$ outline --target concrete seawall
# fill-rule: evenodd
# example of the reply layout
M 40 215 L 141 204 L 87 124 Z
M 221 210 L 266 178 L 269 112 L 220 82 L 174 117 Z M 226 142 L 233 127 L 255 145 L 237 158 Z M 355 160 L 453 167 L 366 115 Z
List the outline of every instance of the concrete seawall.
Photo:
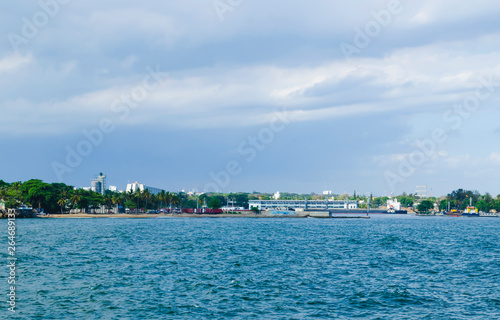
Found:
M 229 214 L 185 214 L 187 213 L 179 214 L 61 214 L 54 214 L 39 216 L 39 218 L 61 218 L 65 219 L 92 218 L 280 218 L 289 218 L 293 219 L 302 218 L 339 218 L 343 219 L 356 218 L 370 218 L 367 216 L 354 216 L 338 215 L 330 216 L 328 211 L 322 212 L 298 212 L 294 214 L 273 214 L 269 212 L 264 212 L 259 214 L 253 213 Z

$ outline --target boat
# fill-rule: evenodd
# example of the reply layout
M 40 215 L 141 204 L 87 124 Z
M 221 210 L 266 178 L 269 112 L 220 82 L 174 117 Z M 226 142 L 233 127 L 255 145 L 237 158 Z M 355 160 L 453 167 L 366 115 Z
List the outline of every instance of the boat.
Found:
M 453 209 L 445 213 L 446 216 L 450 216 L 457 217 L 462 216 L 462 212 L 459 211 L 455 209 Z
M 387 214 L 407 214 L 407 211 L 401 209 L 401 204 L 396 197 L 395 199 L 388 199 L 387 202 Z
M 470 199 L 470 205 L 466 207 L 467 208 L 463 211 L 462 215 L 465 216 L 475 217 L 479 217 L 479 211 L 476 207 L 472 206 L 472 196 Z
M 477 217 L 479 217 L 479 212 L 477 208 L 475 207 L 469 206 L 463 211 L 462 216 Z

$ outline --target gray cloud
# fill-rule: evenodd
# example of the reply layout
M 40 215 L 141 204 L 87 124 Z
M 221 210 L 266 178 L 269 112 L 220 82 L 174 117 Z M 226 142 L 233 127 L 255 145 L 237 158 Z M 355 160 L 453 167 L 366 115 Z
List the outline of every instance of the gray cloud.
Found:
M 362 121 L 368 132 L 379 132 L 383 126 L 392 129 L 381 135 L 349 131 L 354 139 L 347 148 L 366 150 L 366 154 L 343 153 L 348 160 L 341 163 L 345 171 L 359 172 L 364 178 L 353 178 L 353 184 L 366 184 L 382 193 L 385 188 L 382 174 L 393 155 L 408 153 L 408 145 L 398 145 L 396 141 L 412 141 L 426 136 L 431 128 L 444 125 L 442 115 L 476 89 L 480 75 L 500 75 L 499 51 L 500 27 L 496 21 L 500 10 L 500 2 L 486 0 L 474 3 L 458 3 L 454 1 L 400 1 L 405 10 L 398 15 L 358 54 L 346 61 L 339 46 L 343 42 L 352 43 L 358 28 L 363 29 L 373 18 L 372 13 L 387 9 L 387 1 L 360 1 L 348 4 L 332 1 L 307 2 L 292 0 L 285 4 L 266 1 L 245 1 L 220 21 L 211 1 L 196 1 L 188 3 L 143 1 L 72 2 L 60 7 L 60 11 L 15 53 L 8 38 L 9 33 L 23 34 L 23 16 L 29 20 L 41 9 L 37 3 L 8 2 L 0 5 L 0 27 L 6 35 L 0 43 L 0 132 L 28 148 L 32 147 L 35 137 L 64 151 L 69 136 L 77 138 L 83 129 L 92 128 L 103 118 L 114 118 L 119 129 L 138 133 L 127 139 L 113 136 L 115 146 L 123 147 L 150 134 L 153 127 L 157 136 L 167 136 L 174 132 L 181 136 L 190 130 L 223 136 L 222 132 L 233 132 L 236 136 L 250 133 L 265 124 L 274 110 L 285 107 L 290 111 L 291 125 L 304 130 L 291 130 L 313 148 L 336 149 L 336 142 L 356 121 Z M 492 152 L 490 139 L 469 132 L 469 128 L 479 127 L 498 133 L 500 129 L 493 119 L 500 99 L 496 94 L 473 114 L 442 148 L 452 157 L 461 157 L 464 143 L 472 145 L 471 149 L 486 150 L 479 156 L 487 160 Z M 147 66 L 160 68 L 168 76 L 124 121 L 111 109 L 112 102 L 129 93 L 145 75 Z M 315 177 L 328 168 L 328 161 L 319 161 L 317 166 L 309 166 L 306 155 L 295 154 L 296 167 L 308 167 L 309 173 Z M 276 160 L 262 156 L 267 160 L 255 164 L 248 172 L 275 172 Z M 286 172 L 273 176 L 273 188 L 289 186 Z M 82 168 L 73 174 L 72 181 L 85 181 L 89 168 Z M 325 142 L 317 137 L 328 131 L 331 125 L 340 131 Z M 435 169 L 432 176 L 422 169 L 421 178 L 431 180 L 442 167 L 433 162 L 428 165 Z M 355 166 L 378 158 L 369 174 Z M 178 152 L 185 152 L 197 138 L 192 136 L 178 146 Z M 208 153 L 217 141 L 196 145 L 200 153 Z M 293 143 L 277 142 L 268 153 L 292 147 Z M 417 176 L 407 181 L 400 189 L 411 192 Z M 435 178 L 436 190 L 447 192 L 448 185 Z M 233 152 L 236 142 L 223 141 L 223 149 Z M 464 172 L 466 164 L 454 161 L 457 172 Z M 481 164 L 492 170 L 498 163 L 484 160 Z M 99 158 L 104 165 L 112 160 L 95 153 L 92 157 Z M 243 176 L 236 183 L 251 189 Z M 169 145 L 165 144 L 162 156 L 168 155 Z M 325 131 L 312 129 L 324 125 Z M 159 165 L 151 170 L 162 170 Z

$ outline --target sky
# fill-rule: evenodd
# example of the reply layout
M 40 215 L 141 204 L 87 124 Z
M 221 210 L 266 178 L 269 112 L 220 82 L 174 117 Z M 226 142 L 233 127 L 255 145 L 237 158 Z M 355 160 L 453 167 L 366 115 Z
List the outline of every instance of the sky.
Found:
M 4 1 L 0 7 L 0 144 L 3 152 L 0 161 L 0 179 L 10 182 L 37 178 L 49 182 L 61 182 L 84 188 L 101 172 L 107 174 L 108 184 L 124 189 L 127 183 L 135 181 L 172 191 L 273 192 L 321 193 L 324 189 L 339 193 L 386 195 L 416 192 L 416 186 L 427 186 L 428 193 L 437 196 L 462 188 L 500 194 L 500 122 L 500 23 L 500 2 L 491 0 L 465 1 L 325 1 L 198 0 L 186 1 L 101 1 L 44 0 L 38 1 Z

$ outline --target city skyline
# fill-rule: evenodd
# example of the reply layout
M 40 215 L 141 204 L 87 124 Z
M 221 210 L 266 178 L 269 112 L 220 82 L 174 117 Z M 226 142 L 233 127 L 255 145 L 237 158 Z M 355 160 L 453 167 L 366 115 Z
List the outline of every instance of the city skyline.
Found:
M 220 192 L 223 193 L 247 193 L 258 192 L 268 194 L 272 194 L 275 199 L 280 199 L 280 193 L 301 194 L 314 194 L 326 196 L 342 195 L 346 194 L 351 195 L 385 197 L 399 196 L 405 194 L 412 194 L 421 198 L 437 197 L 437 198 L 445 196 L 448 194 L 433 194 L 432 186 L 422 185 L 420 186 L 416 186 L 412 192 L 404 192 L 400 194 L 387 193 L 387 190 L 382 194 L 375 194 L 371 192 L 362 193 L 355 190 L 352 191 L 326 190 L 319 191 L 315 190 L 306 193 L 296 192 L 292 190 L 281 190 L 273 191 L 255 190 L 251 191 L 239 190 L 228 192 Z M 141 180 L 129 180 L 125 184 L 124 182 L 111 184 L 106 182 L 105 190 L 108 190 L 118 192 L 126 192 L 139 190 L 143 191 L 147 189 L 151 192 L 155 194 L 159 193 L 161 190 L 166 191 L 175 192 L 196 193 L 194 194 L 210 193 L 209 191 L 199 190 L 195 188 L 184 188 L 176 190 L 169 190 L 156 187 L 150 185 Z M 85 186 L 75 187 L 95 191 L 93 185 L 96 179 L 91 179 L 91 187 Z M 102 176 L 107 182 L 107 176 L 101 172 L 97 177 L 97 181 Z M 118 178 L 114 178 L 114 181 L 123 181 L 123 179 Z M 472 191 L 476 191 L 476 189 L 472 189 Z M 456 190 L 461 188 L 455 188 Z

